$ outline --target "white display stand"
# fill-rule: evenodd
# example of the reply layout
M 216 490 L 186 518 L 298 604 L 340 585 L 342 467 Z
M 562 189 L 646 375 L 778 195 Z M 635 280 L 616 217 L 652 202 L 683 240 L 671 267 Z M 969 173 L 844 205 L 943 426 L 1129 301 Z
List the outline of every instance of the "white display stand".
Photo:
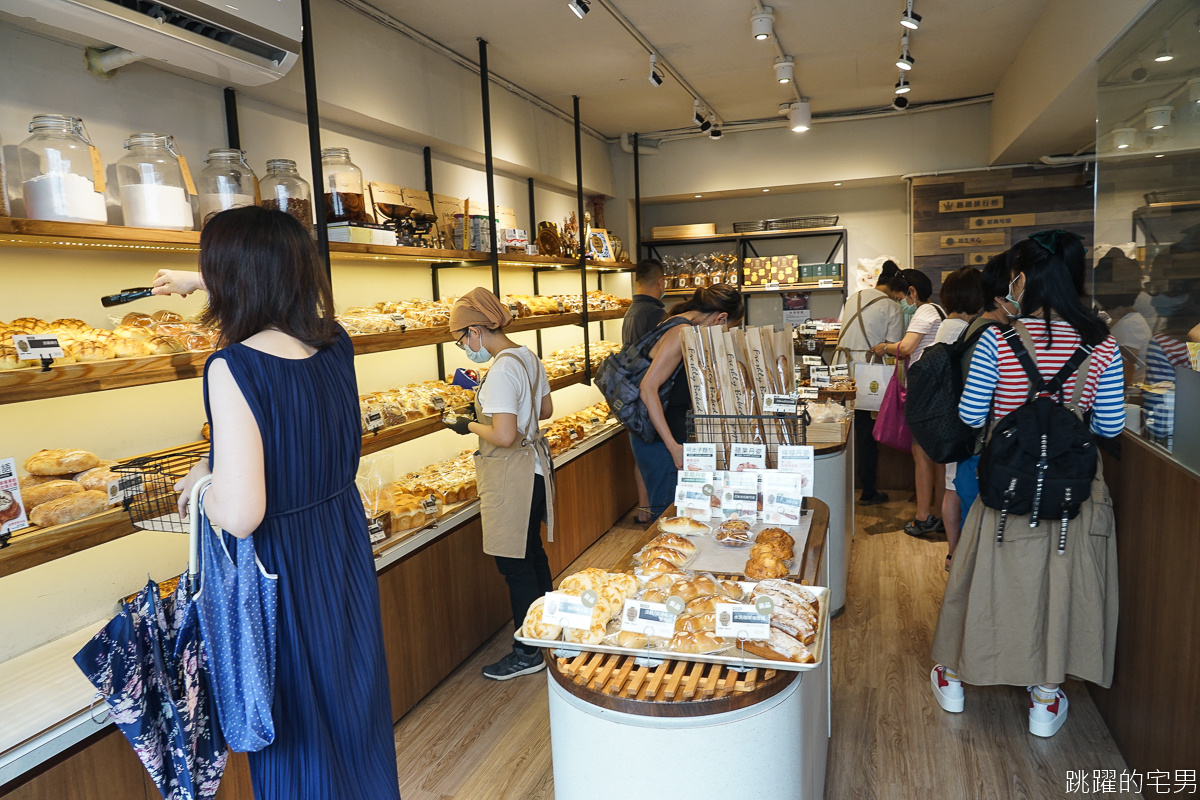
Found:
M 790 800 L 822 800 L 829 740 L 829 658 L 818 669 L 798 674 L 789 686 L 758 703 L 736 710 L 699 716 L 643 716 L 599 707 L 566 691 L 548 671 L 548 680 L 555 800 L 592 800 L 627 796 L 643 791 L 656 800 L 694 800 L 698 798 L 786 798 Z M 685 770 L 672 765 L 682 758 L 692 765 Z M 688 703 L 663 703 L 646 705 L 684 706 Z
M 843 610 L 845 603 L 851 541 L 854 531 L 853 469 L 852 446 L 854 432 L 851 424 L 847 444 L 837 452 L 816 455 L 815 460 L 814 496 L 829 505 L 829 513 L 824 564 L 826 574 L 824 580 L 830 591 L 830 615 L 834 616 Z

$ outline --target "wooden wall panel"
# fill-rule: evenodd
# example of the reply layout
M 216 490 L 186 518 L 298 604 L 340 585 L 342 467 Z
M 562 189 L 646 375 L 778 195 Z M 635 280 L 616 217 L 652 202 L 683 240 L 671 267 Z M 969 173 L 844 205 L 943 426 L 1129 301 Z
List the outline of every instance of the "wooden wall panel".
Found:
M 1109 690 L 1088 684 L 1093 699 L 1129 766 L 1145 774 L 1151 770 L 1194 770 L 1200 762 L 1200 738 L 1195 729 L 1200 716 L 1200 581 L 1200 518 L 1196 513 L 1196 497 L 1200 495 L 1200 480 L 1131 433 L 1121 436 L 1121 459 L 1104 458 L 1105 476 L 1113 496 L 1118 547 L 1120 607 L 1114 682 Z
M 942 273 L 973 263 L 972 254 L 1002 250 L 1038 230 L 1060 227 L 1080 234 L 1090 246 L 1093 229 L 1093 191 L 1081 166 L 1042 169 L 1029 167 L 938 175 L 913 179 L 912 223 L 914 267 L 925 272 L 933 282 L 935 295 L 940 288 Z M 1003 208 L 966 208 L 949 212 L 940 211 L 939 201 L 987 198 L 1003 197 Z M 943 247 L 947 237 L 973 234 L 1004 233 L 1002 244 L 992 241 L 969 247 Z M 1022 215 L 1013 226 L 972 226 L 973 217 Z
M 159 797 L 157 790 L 147 795 L 146 786 L 154 786 L 144 779 L 145 770 L 125 738 L 117 729 L 111 728 L 108 733 L 87 740 L 56 763 L 20 784 L 0 787 L 0 797 L 10 800 L 150 800 Z

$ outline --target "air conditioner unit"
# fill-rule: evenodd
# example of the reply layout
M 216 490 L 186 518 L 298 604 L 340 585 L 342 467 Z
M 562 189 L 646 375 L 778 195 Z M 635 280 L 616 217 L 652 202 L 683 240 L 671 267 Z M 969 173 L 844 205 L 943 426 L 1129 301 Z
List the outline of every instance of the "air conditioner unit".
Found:
M 282 78 L 297 61 L 301 36 L 300 0 L 171 0 L 162 3 L 149 0 L 0 0 L 0 11 L 81 37 L 125 48 L 148 58 L 229 83 L 247 86 L 261 85 Z

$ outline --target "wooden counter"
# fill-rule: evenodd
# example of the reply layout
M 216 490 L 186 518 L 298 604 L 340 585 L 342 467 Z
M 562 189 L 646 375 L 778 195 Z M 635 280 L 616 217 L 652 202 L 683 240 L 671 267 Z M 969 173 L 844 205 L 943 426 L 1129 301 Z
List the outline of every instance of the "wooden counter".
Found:
M 1120 605 L 1113 686 L 1107 690 L 1088 683 L 1091 696 L 1130 768 L 1145 774 L 1153 770 L 1195 770 L 1200 762 L 1200 739 L 1195 730 L 1200 714 L 1200 533 L 1196 499 L 1200 494 L 1200 477 L 1172 460 L 1163 450 L 1126 431 L 1120 438 L 1121 457 L 1104 456 L 1104 472 L 1115 505 Z

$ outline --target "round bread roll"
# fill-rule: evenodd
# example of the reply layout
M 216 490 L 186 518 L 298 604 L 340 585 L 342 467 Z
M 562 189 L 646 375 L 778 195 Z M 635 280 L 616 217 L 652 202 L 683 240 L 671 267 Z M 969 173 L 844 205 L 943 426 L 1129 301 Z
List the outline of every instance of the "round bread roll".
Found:
M 739 603 L 744 601 L 746 594 L 742 586 L 735 581 L 725 580 L 719 583 L 717 587 L 717 594 L 728 598 L 734 602 Z
M 574 643 L 585 644 L 597 644 L 601 642 L 606 634 L 606 624 L 602 623 L 594 623 L 589 630 L 569 628 L 563 628 L 563 637 L 565 641 Z
M 758 542 L 779 540 L 794 544 L 794 540 L 784 529 L 777 527 L 768 527 L 759 532 L 756 538 Z
M 95 341 L 85 341 L 78 344 L 76 348 L 76 355 L 77 361 L 83 363 L 103 361 L 115 358 L 116 356 L 115 348 L 103 342 Z
M 14 370 L 26 366 L 31 366 L 33 362 L 29 362 L 29 364 L 25 364 L 19 359 L 15 348 L 0 346 L 0 371 Z
M 557 640 L 562 634 L 562 628 L 545 622 L 543 617 L 545 597 L 543 596 L 536 599 L 528 609 L 523 625 L 525 635 L 533 638 L 545 640 Z
M 690 580 L 682 580 L 673 584 L 668 591 L 668 596 L 678 596 L 686 603 L 698 597 L 700 593 L 694 583 Z
M 659 559 L 666 560 L 677 566 L 681 566 L 689 559 L 688 555 L 669 547 L 648 547 L 639 552 L 635 557 L 643 563 Z
M 628 573 L 610 573 L 610 583 L 618 587 L 626 599 L 635 597 L 639 588 L 639 584 L 636 578 L 632 575 Z
M 717 583 L 712 576 L 705 574 L 701 574 L 693 578 L 691 582 L 696 587 L 698 596 L 705 595 L 712 595 L 717 593 Z
M 154 323 L 179 323 L 183 321 L 183 317 L 176 312 L 168 310 L 161 310 L 154 312 L 151 316 Z
M 623 647 L 639 649 L 647 647 L 648 639 L 647 634 L 629 630 L 623 630 L 618 634 L 617 641 L 617 645 Z
M 96 455 L 86 450 L 72 449 L 64 450 L 42 450 L 29 457 L 24 463 L 25 470 L 32 475 L 53 475 L 57 476 L 74 474 L 98 466 L 100 459 Z
M 750 542 L 750 534 L 749 530 L 729 529 L 722 527 L 716 531 L 715 537 L 718 542 L 728 545 L 748 545 Z
M 155 349 L 148 342 L 143 339 L 116 336 L 109 342 L 118 358 L 132 358 L 149 356 L 155 354 Z
M 607 604 L 610 612 L 610 618 L 619 616 L 624 606 L 625 596 L 619 587 L 610 582 L 602 586 L 598 591 L 601 600 Z
M 122 338 L 144 340 L 148 339 L 153 335 L 153 331 L 147 326 L 143 326 L 127 324 L 123 324 L 115 327 L 113 333 L 118 337 Z
M 9 329 L 14 333 L 21 334 L 29 334 L 42 333 L 49 330 L 49 323 L 39 318 L 25 317 L 12 320 L 8 325 Z
M 647 581 L 644 588 L 648 590 L 656 589 L 665 591 L 669 591 L 676 582 L 686 579 L 684 574 L 676 571 L 672 571 L 654 576 Z
M 129 312 L 122 318 L 121 325 L 128 326 L 132 326 L 148 328 L 154 324 L 155 320 L 149 315 L 137 312 Z
M 697 614 L 690 614 L 686 613 L 677 617 L 675 628 L 676 632 L 683 632 L 692 633 L 704 631 L 712 632 L 715 631 L 716 621 L 716 613 L 708 612 Z
M 702 535 L 711 533 L 711 528 L 707 525 L 691 518 L 678 516 L 661 519 L 659 523 L 659 529 L 666 533 L 672 533 L 698 535 Z
M 727 646 L 722 640 L 705 631 L 690 633 L 677 633 L 669 642 L 668 649 L 678 652 L 700 654 L 722 649 Z
M 640 568 L 643 576 L 649 576 L 651 577 L 668 573 L 677 573 L 677 566 L 672 562 L 661 559 L 655 559 L 644 564 Z
M 84 487 L 72 480 L 51 480 L 51 481 L 22 489 L 22 496 L 26 509 L 32 509 L 44 503 L 72 494 L 84 491 Z
M 647 602 L 658 603 L 665 603 L 670 595 L 669 589 L 663 589 L 658 588 L 654 589 L 647 589 L 642 595 L 640 599 Z
M 751 549 L 749 558 L 756 558 L 761 556 L 770 555 L 783 560 L 791 559 L 794 555 L 794 551 L 790 546 L 778 541 L 770 541 L 772 542 L 755 543 Z
M 178 340 L 173 337 L 155 335 L 146 340 L 149 345 L 154 348 L 156 354 L 171 354 L 184 352 L 184 347 Z
M 711 595 L 698 597 L 689 602 L 686 608 L 686 612 L 690 614 L 702 614 L 715 612 L 717 602 L 726 602 L 725 598 L 719 598 Z
M 747 562 L 745 569 L 745 576 L 756 579 L 768 579 L 785 577 L 789 573 L 789 569 L 781 560 L 770 555 L 766 555 L 759 558 L 754 558 Z
M 719 526 L 718 531 L 743 531 L 748 532 L 752 526 L 747 521 L 738 519 L 740 520 L 728 520 L 724 522 Z
M 593 590 L 598 591 L 598 587 L 603 584 L 593 575 L 581 572 L 573 574 L 562 580 L 559 587 L 559 591 L 569 594 L 575 595 L 579 595 L 588 590 Z
M 693 556 L 697 551 L 697 546 L 685 536 L 678 534 L 662 534 L 651 541 L 649 546 L 658 547 L 667 547 L 678 551 L 688 556 Z

